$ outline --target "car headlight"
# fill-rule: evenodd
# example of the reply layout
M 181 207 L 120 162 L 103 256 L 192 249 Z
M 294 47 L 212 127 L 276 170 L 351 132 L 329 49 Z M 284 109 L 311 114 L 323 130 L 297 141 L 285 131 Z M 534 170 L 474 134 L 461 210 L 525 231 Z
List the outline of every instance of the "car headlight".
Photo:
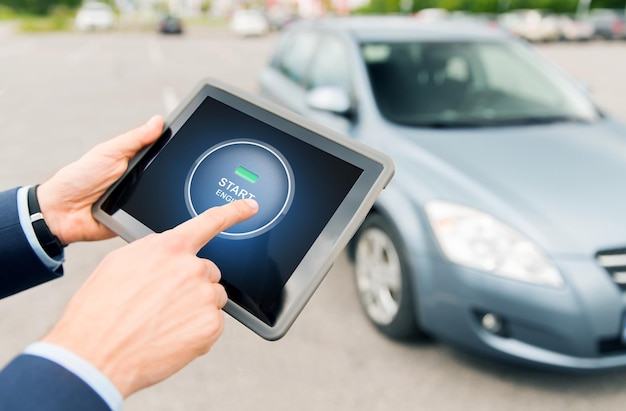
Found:
M 490 215 L 471 208 L 443 201 L 434 201 L 426 205 L 426 211 L 437 240 L 447 258 L 454 263 L 478 269 L 509 278 L 536 284 L 557 287 L 562 286 L 564 282 L 562 277 L 555 266 L 546 257 L 537 245 L 510 227 Z

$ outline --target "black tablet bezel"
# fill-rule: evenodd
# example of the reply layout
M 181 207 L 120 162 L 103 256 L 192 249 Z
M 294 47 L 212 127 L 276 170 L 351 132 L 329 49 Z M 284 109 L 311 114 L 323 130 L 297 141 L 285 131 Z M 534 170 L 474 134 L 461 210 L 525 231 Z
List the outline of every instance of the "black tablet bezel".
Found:
M 152 156 L 158 156 L 161 147 L 173 138 L 189 118 L 209 96 L 241 112 L 335 156 L 363 170 L 356 181 L 284 286 L 284 308 L 280 316 L 273 325 L 269 325 L 229 298 L 223 310 L 265 339 L 276 340 L 285 334 L 331 267 L 333 262 L 359 227 L 380 192 L 391 179 L 394 169 L 392 160 L 385 155 L 283 108 L 213 79 L 206 79 L 198 84 L 167 120 L 162 136 L 151 146 L 145 149 L 132 160 L 126 173 L 94 206 L 93 212 L 95 217 L 127 241 L 132 241 L 154 232 L 120 208 L 111 215 L 103 209 L 103 204 L 116 200 L 111 196 L 118 184 L 130 174 L 137 171 L 138 164 L 148 165 Z

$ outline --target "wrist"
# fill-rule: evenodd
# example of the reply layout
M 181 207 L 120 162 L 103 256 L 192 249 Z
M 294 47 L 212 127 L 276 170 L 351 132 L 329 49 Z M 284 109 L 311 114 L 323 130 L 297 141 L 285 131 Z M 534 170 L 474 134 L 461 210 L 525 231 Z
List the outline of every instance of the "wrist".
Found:
M 102 344 L 91 344 L 85 340 L 84 336 L 75 335 L 69 330 L 59 330 L 58 326 L 40 341 L 46 343 L 54 345 L 68 351 L 81 358 L 101 373 L 115 388 L 122 398 L 127 398 L 139 389 L 134 388 L 134 375 L 133 371 L 127 362 L 119 361 L 116 354 L 110 350 L 104 349 Z
M 55 205 L 53 198 L 55 197 L 49 192 L 47 183 L 42 184 L 37 186 L 36 196 L 43 218 L 47 225 L 50 231 L 64 246 L 69 244 L 71 242 L 64 239 L 61 221 L 63 220 L 62 213 Z
M 38 186 L 33 186 L 28 189 L 27 198 L 29 217 L 35 236 L 43 249 L 50 257 L 57 258 L 63 254 L 63 249 L 65 246 L 57 236 L 52 232 L 45 219 L 37 197 Z

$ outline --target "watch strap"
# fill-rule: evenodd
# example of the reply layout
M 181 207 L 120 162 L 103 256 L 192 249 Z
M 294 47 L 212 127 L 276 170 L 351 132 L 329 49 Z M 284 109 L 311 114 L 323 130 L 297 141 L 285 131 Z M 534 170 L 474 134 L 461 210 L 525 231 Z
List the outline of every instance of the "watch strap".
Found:
M 37 190 L 38 186 L 29 187 L 28 194 L 28 198 L 29 218 L 35 234 L 42 248 L 50 257 L 55 258 L 62 254 L 64 246 L 60 240 L 51 232 L 43 217 L 37 197 Z

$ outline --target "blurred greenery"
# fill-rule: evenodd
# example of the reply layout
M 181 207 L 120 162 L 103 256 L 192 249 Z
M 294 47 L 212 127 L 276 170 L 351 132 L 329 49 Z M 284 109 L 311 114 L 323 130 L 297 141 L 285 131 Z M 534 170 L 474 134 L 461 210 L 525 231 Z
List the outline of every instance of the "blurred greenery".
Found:
M 432 8 L 442 8 L 451 11 L 459 10 L 480 13 L 496 13 L 514 9 L 542 9 L 549 10 L 560 13 L 575 13 L 579 4 L 579 0 L 371 0 L 369 5 L 357 10 L 358 13 L 371 13 L 375 14 L 388 13 L 399 13 L 416 12 L 423 9 Z M 626 9 L 626 0 L 591 0 L 591 8 L 605 8 Z
M 228 19 L 224 17 L 215 17 L 205 14 L 194 17 L 189 17 L 184 19 L 185 25 L 192 26 L 223 26 L 228 23 Z
M 38 32 L 59 31 L 63 31 L 71 29 L 73 24 L 73 20 L 75 15 L 75 10 L 65 5 L 56 5 L 58 6 L 51 7 L 46 16 L 34 15 L 23 15 L 20 19 L 20 30 L 24 32 Z
M 374 13 L 378 14 L 395 13 L 411 13 L 428 8 L 442 8 L 452 11 L 459 10 L 480 13 L 497 13 L 512 9 L 533 8 L 550 10 L 561 13 L 572 13 L 576 12 L 580 0 L 370 0 L 370 4 L 356 11 L 356 13 Z M 0 0 L 0 20 L 20 18 L 23 30 L 31 31 L 54 30 L 63 30 L 68 28 L 69 22 L 76 10 L 84 0 Z M 591 0 L 591 8 L 605 8 L 626 9 L 626 0 Z M 210 8 L 211 0 L 202 0 L 202 10 Z M 99 0 L 111 4 L 113 0 Z M 331 0 L 320 0 L 330 4 Z M 163 0 L 164 5 L 168 4 Z
M 0 20 L 10 20 L 16 18 L 16 14 L 14 10 L 8 6 L 0 5 Z
M 65 7 L 71 9 L 75 9 L 80 6 L 83 0 L 0 0 L 0 7 L 6 7 L 13 10 L 16 14 L 27 14 L 37 16 L 52 15 L 58 7 Z

